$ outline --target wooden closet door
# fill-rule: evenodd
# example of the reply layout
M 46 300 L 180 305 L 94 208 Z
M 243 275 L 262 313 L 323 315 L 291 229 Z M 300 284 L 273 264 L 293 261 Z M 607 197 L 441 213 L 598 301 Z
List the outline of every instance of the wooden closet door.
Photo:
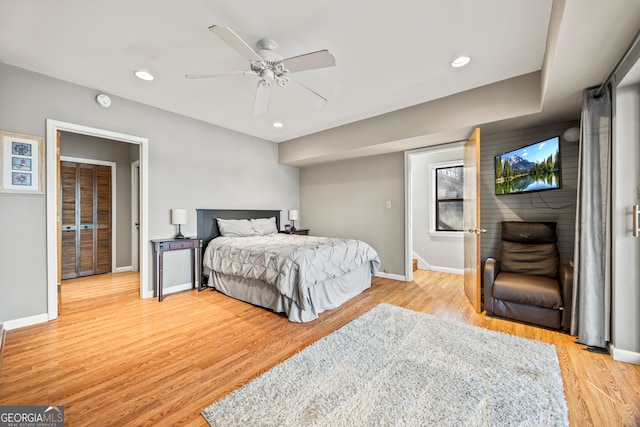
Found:
M 111 272 L 111 254 L 112 250 L 111 233 L 111 167 L 107 166 L 96 166 L 96 185 L 95 192 L 96 196 L 95 205 L 94 237 L 95 245 L 95 274 L 98 274 Z
M 76 216 L 76 202 L 77 172 L 76 164 L 71 162 L 60 162 L 60 185 L 61 211 L 60 215 L 61 231 L 61 278 L 64 279 L 78 277 L 76 265 L 77 256 L 76 233 L 77 235 Z
M 77 255 L 78 257 L 78 276 L 84 276 L 94 274 L 94 201 L 94 189 L 95 185 L 94 174 L 95 174 L 94 165 L 78 164 L 79 186 L 77 190 L 77 197 L 76 204 L 78 211 L 78 222 L 79 230 Z
M 62 236 L 62 271 L 63 279 L 111 272 L 111 166 L 85 164 L 70 162 L 61 162 Z

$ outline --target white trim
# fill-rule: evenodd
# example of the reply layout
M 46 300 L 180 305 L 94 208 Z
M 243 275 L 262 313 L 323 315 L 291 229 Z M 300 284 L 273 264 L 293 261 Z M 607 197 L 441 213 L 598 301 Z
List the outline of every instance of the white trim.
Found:
M 57 250 L 57 202 L 56 198 L 57 190 L 56 140 L 58 131 L 63 131 L 93 136 L 140 145 L 140 173 L 141 181 L 140 190 L 141 194 L 140 219 L 140 242 L 148 241 L 148 143 L 148 139 L 130 135 L 55 120 L 46 119 L 46 207 L 47 215 L 46 219 L 47 227 L 47 310 L 48 320 L 56 319 L 58 315 L 57 279 L 58 275 Z M 145 290 L 149 287 L 148 267 L 149 251 L 148 245 L 141 245 L 140 264 L 145 267 L 140 269 L 140 294 L 142 298 L 147 294 Z
M 432 269 L 430 264 L 416 253 L 412 253 L 412 259 L 416 259 L 418 263 L 418 269 L 426 270 L 430 270 Z M 412 270 L 413 272 L 413 268 L 412 266 Z
M 140 188 L 140 161 L 138 160 L 131 163 L 131 221 L 131 236 L 139 236 L 139 230 L 136 226 L 136 222 L 139 222 L 139 218 L 140 200 L 139 196 Z M 139 239 L 131 238 L 132 243 L 131 248 L 132 260 L 131 258 L 132 271 L 139 271 Z
M 42 314 L 11 320 L 7 320 L 3 322 L 3 326 L 5 330 L 10 330 L 47 322 L 49 319 L 48 313 L 42 313 Z
M 114 269 L 114 273 L 118 273 L 129 272 L 134 271 L 132 266 L 121 266 L 123 267 L 118 267 Z
M 413 216 L 412 183 L 412 151 L 405 151 L 404 156 L 404 165 L 405 175 L 404 179 L 405 183 L 405 248 L 404 252 L 405 256 L 405 273 L 406 281 L 413 281 L 413 268 L 412 263 L 413 255 L 413 227 L 412 220 Z
M 116 191 L 117 187 L 116 182 L 116 172 L 117 162 L 67 156 L 60 156 L 60 161 L 65 161 L 88 164 L 106 166 L 111 166 L 111 227 L 112 231 L 111 236 L 112 245 L 111 262 L 111 272 L 115 272 L 117 265 L 117 255 L 116 251 L 117 243 L 117 219 L 116 215 L 117 209 L 117 195 Z
M 403 281 L 409 281 L 411 280 L 406 280 L 406 276 L 399 275 L 395 274 L 382 272 L 379 272 L 374 275 L 377 277 L 385 278 L 394 280 Z
M 457 269 L 445 267 L 432 266 L 430 270 L 434 271 L 457 274 L 464 274 L 464 269 Z
M 429 234 L 432 237 L 440 238 L 453 239 L 463 239 L 464 237 L 464 232 L 462 231 L 430 231 Z
M 611 355 L 612 353 L 613 360 L 632 364 L 636 365 L 640 365 L 640 353 L 627 350 L 617 349 L 613 344 L 609 344 Z

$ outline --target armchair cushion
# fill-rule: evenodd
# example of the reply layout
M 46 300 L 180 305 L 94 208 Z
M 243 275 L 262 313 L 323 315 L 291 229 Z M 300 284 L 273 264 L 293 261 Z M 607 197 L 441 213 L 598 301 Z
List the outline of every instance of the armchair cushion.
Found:
M 497 276 L 493 285 L 493 298 L 514 302 L 548 308 L 556 310 L 563 306 L 563 302 L 558 281 L 547 277 L 518 274 L 505 272 L 504 271 Z
M 503 241 L 500 254 L 500 259 L 503 271 L 530 275 L 543 276 L 553 278 L 557 277 L 559 264 L 559 255 L 555 243 L 549 243 L 527 244 L 508 241 Z

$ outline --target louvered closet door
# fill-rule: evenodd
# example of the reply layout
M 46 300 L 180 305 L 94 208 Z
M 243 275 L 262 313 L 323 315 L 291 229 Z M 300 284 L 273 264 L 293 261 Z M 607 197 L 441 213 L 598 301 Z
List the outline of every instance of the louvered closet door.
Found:
M 61 188 L 62 266 L 62 279 L 111 272 L 111 170 L 110 166 L 84 164 L 71 162 L 61 162 Z

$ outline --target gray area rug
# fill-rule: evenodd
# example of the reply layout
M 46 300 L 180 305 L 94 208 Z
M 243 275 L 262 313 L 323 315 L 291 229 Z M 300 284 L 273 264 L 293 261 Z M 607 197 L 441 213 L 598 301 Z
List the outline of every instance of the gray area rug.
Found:
M 427 426 L 568 426 L 568 414 L 558 360 L 554 346 L 439 318 L 387 304 L 380 305 L 293 356 L 202 411 L 202 415 L 213 426 Z

